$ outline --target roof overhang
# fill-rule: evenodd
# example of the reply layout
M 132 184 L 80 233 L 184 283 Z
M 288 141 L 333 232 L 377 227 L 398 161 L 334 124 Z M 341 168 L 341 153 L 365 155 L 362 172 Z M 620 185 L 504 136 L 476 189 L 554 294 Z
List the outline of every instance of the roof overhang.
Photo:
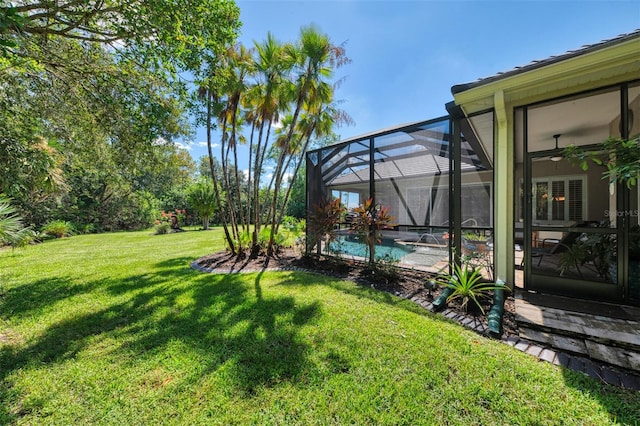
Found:
M 452 86 L 454 101 L 467 115 L 493 108 L 496 93 L 503 92 L 505 103 L 512 106 L 524 105 L 569 94 L 632 80 L 640 78 L 640 30 L 627 36 L 544 61 L 472 83 Z

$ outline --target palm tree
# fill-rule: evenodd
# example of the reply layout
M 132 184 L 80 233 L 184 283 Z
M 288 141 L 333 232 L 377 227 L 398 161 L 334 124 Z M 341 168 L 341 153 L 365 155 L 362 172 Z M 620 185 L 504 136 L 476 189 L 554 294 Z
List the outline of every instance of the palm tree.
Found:
M 233 238 L 239 243 L 238 251 L 242 253 L 243 249 L 241 243 L 239 225 L 243 218 L 241 211 L 241 202 L 239 188 L 231 188 L 229 177 L 229 154 L 233 155 L 234 163 L 235 182 L 237 187 L 239 180 L 237 161 L 237 143 L 245 140 L 238 131 L 243 122 L 241 114 L 241 100 L 248 88 L 247 81 L 253 71 L 254 67 L 252 52 L 241 45 L 237 45 L 227 51 L 223 66 L 226 77 L 223 87 L 226 97 L 219 118 L 219 125 L 222 130 L 221 145 L 221 160 L 223 171 L 223 181 L 226 197 L 227 213 L 229 217 Z
M 290 156 L 283 170 L 287 170 L 291 161 L 294 161 L 295 166 L 290 181 L 294 182 L 302 164 L 302 160 L 301 156 L 306 152 L 313 137 L 319 139 L 332 134 L 334 126 L 351 125 L 354 123 L 352 117 L 345 112 L 337 107 L 336 103 L 332 102 L 314 102 L 316 103 L 305 108 L 306 112 L 301 118 L 299 122 L 299 139 L 300 143 L 293 148 L 293 155 Z M 293 186 L 291 183 L 288 187 L 283 200 L 283 205 L 278 216 L 273 223 L 275 227 L 274 231 L 274 235 L 277 233 L 289 200 Z
M 212 184 L 207 180 L 203 180 L 190 187 L 187 194 L 190 206 L 195 210 L 198 215 L 202 220 L 203 228 L 206 231 L 209 227 L 209 221 L 217 207 L 216 199 Z
M 332 98 L 332 86 L 326 81 L 333 76 L 333 70 L 349 62 L 343 46 L 334 46 L 330 41 L 327 35 L 320 32 L 313 26 L 301 28 L 300 40 L 297 45 L 287 45 L 285 49 L 289 61 L 295 65 L 295 84 L 293 92 L 294 109 L 287 135 L 281 142 L 286 149 L 282 149 L 276 166 L 274 190 L 269 215 L 271 219 L 271 229 L 267 252 L 269 256 L 273 254 L 273 245 L 275 238 L 277 201 L 281 187 L 287 160 L 291 153 L 300 151 L 294 148 L 299 144 L 291 145 L 300 114 L 306 104 L 320 111 L 324 102 L 330 102 Z
M 17 213 L 17 209 L 11 204 L 11 199 L 0 193 L 0 244 L 19 245 L 28 237 L 32 234 L 31 230 L 23 226 L 21 216 Z
M 250 184 L 253 190 L 250 202 L 253 207 L 253 215 L 252 254 L 256 254 L 258 250 L 258 236 L 261 223 L 259 192 L 260 180 L 272 124 L 278 120 L 280 111 L 284 110 L 286 103 L 286 98 L 280 95 L 284 76 L 290 64 L 285 58 L 283 45 L 277 41 L 272 34 L 268 33 L 266 42 L 255 44 L 257 55 L 255 63 L 257 82 L 250 90 L 247 97 L 248 104 L 252 106 L 255 112 L 254 124 L 258 126 L 258 139 L 255 145 L 252 137 L 250 144 L 250 153 L 253 157 L 253 181 L 249 175 Z
M 214 160 L 212 138 L 212 122 L 214 115 L 215 105 L 219 104 L 219 100 L 213 89 L 213 78 L 209 78 L 204 84 L 199 87 L 198 92 L 198 98 L 206 103 L 206 126 L 207 144 L 209 164 L 212 182 L 216 201 L 218 205 L 222 205 L 222 198 L 221 193 L 216 176 L 216 164 Z M 225 235 L 225 237 L 231 253 L 236 253 L 236 249 L 234 240 L 230 234 L 225 214 L 223 212 L 220 217 Z

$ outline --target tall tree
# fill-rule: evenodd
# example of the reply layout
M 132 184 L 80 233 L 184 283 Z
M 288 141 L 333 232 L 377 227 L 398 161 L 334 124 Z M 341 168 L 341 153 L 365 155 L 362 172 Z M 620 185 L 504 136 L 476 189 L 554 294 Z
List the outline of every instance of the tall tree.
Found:
M 218 55 L 235 39 L 239 24 L 239 11 L 234 2 L 229 0 L 184 0 L 177 2 L 158 0 L 112 0 L 88 1 L 16 0 L 0 8 L 0 48 L 6 61 L 15 66 L 23 66 L 30 62 L 53 68 L 74 68 L 74 63 L 57 61 L 48 54 L 46 44 L 53 39 L 59 38 L 85 43 L 94 43 L 109 46 L 115 55 L 135 55 L 137 60 L 145 62 L 159 69 L 177 70 L 198 68 L 209 55 Z
M 331 81 L 334 69 L 348 62 L 343 46 L 334 46 L 327 36 L 311 26 L 301 30 L 300 40 L 290 44 L 280 43 L 270 32 L 264 42 L 255 42 L 253 61 L 248 50 L 238 47 L 228 52 L 225 58 L 210 63 L 202 77 L 201 98 L 205 105 L 210 174 L 217 197 L 225 196 L 225 211 L 222 215 L 228 245 L 233 253 L 243 256 L 245 251 L 243 233 L 251 230 L 250 256 L 256 256 L 262 249 L 258 237 L 264 222 L 270 224 L 272 234 L 266 251 L 271 254 L 278 221 L 282 219 L 283 209 L 290 194 L 290 187 L 283 192 L 288 170 L 298 173 L 303 153 L 313 137 L 321 137 L 329 133 L 333 125 L 348 122 L 348 116 L 337 109 L 333 96 L 334 87 Z M 248 182 L 243 214 L 238 214 L 243 205 L 239 190 L 234 189 L 231 177 L 236 172 L 235 182 L 239 183 L 236 150 L 242 136 L 242 125 L 247 125 L 249 147 Z M 211 135 L 214 116 L 220 135 L 220 166 L 222 173 L 218 176 L 212 150 L 213 144 Z M 262 187 L 267 161 L 273 161 L 269 154 L 276 152 L 272 181 L 267 188 Z M 271 141 L 273 128 L 278 128 L 275 141 Z
M 253 156 L 253 181 L 250 175 L 249 180 L 253 190 L 250 199 L 253 210 L 252 254 L 256 255 L 259 250 L 258 237 L 261 225 L 261 210 L 259 192 L 260 182 L 269 140 L 272 123 L 278 121 L 281 111 L 286 107 L 288 100 L 282 88 L 286 72 L 291 65 L 284 53 L 286 48 L 269 32 L 266 41 L 262 43 L 255 43 L 257 54 L 256 64 L 257 82 L 248 95 L 249 101 L 255 110 L 256 120 L 253 122 L 259 125 L 257 144 L 251 140 L 251 152 Z
M 110 220 L 112 216 L 128 217 L 172 186 L 183 184 L 191 166 L 173 145 L 173 140 L 189 133 L 185 111 L 187 88 L 179 73 L 184 70 L 198 72 L 209 57 L 220 57 L 235 38 L 239 25 L 239 10 L 230 0 L 185 0 L 177 3 L 158 0 L 106 0 L 98 2 L 75 1 L 19 0 L 0 6 L 0 104 L 0 132 L 3 142 L 0 151 L 0 189 L 4 190 L 20 176 L 17 186 L 32 187 L 43 180 L 57 184 L 58 190 L 40 184 L 39 193 L 55 195 L 46 199 L 48 211 L 37 198 L 22 196 L 18 204 L 32 213 L 24 216 L 41 221 L 47 218 L 41 212 L 56 210 L 56 203 L 75 218 L 86 220 Z M 114 226 L 127 226 L 128 219 L 120 219 Z M 68 191 L 59 191 L 65 181 L 69 184 Z
M 209 222 L 217 207 L 213 186 L 209 180 L 205 178 L 194 184 L 188 189 L 188 197 L 190 205 L 198 215 L 202 221 L 203 230 L 209 229 Z
M 333 70 L 351 61 L 346 56 L 344 46 L 336 46 L 332 44 L 328 36 L 313 27 L 302 27 L 300 35 L 300 39 L 297 45 L 289 45 L 286 50 L 289 57 L 294 65 L 295 99 L 293 114 L 286 137 L 281 142 L 283 146 L 276 165 L 274 190 L 269 217 L 271 221 L 271 227 L 267 253 L 273 255 L 273 247 L 277 230 L 277 220 L 283 216 L 277 214 L 277 202 L 287 164 L 293 154 L 301 155 L 301 148 L 305 149 L 318 123 L 320 114 L 326 104 L 330 104 L 333 100 L 333 87 L 328 81 L 333 75 Z M 294 141 L 294 132 L 297 127 L 300 113 L 306 108 L 311 115 L 316 114 L 318 118 L 312 118 L 308 128 L 309 135 L 298 137 Z M 331 118 L 331 114 L 325 114 L 325 119 Z

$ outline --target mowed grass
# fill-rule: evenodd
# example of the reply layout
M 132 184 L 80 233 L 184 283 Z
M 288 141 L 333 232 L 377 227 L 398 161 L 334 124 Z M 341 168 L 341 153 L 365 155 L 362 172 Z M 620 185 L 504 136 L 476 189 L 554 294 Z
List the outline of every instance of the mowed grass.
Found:
M 640 393 L 621 390 L 537 360 L 504 344 L 481 337 L 388 294 L 319 275 L 296 272 L 270 272 L 235 275 L 215 275 L 198 272 L 188 266 L 194 259 L 223 248 L 222 233 L 218 230 L 157 235 L 147 232 L 78 236 L 13 251 L 0 251 L 0 424 L 103 424 L 126 425 L 149 424 L 300 424 L 374 424 L 378 425 L 461 424 L 574 424 L 578 425 L 633 424 L 640 422 Z

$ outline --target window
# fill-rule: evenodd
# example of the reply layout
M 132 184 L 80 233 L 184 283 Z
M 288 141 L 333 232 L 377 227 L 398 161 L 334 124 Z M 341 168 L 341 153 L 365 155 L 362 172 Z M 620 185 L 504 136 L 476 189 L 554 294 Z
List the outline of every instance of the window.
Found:
M 586 215 L 585 210 L 587 205 L 586 198 L 586 180 L 584 176 L 569 176 L 565 177 L 541 178 L 533 179 L 532 194 L 534 198 L 533 209 L 534 222 L 573 222 L 582 221 Z

